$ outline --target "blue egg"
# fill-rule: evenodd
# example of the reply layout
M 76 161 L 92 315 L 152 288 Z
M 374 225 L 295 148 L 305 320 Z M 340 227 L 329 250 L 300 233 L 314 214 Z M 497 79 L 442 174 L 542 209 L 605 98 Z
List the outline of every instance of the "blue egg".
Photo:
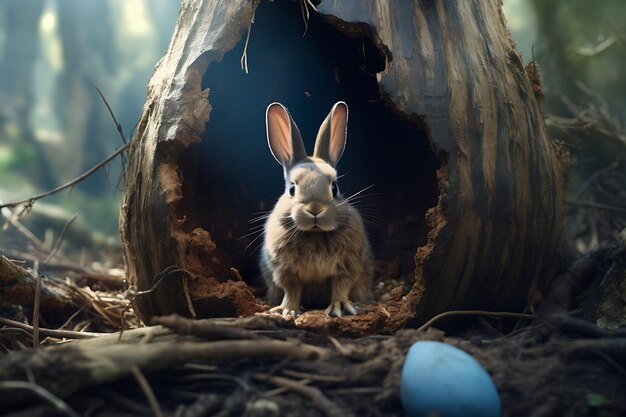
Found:
M 432 341 L 422 341 L 414 343 L 406 356 L 401 375 L 401 400 L 407 415 L 411 417 L 426 417 L 435 414 L 441 417 L 499 417 L 501 413 L 501 402 L 495 386 L 489 375 L 473 357 L 465 352 L 455 347 L 444 343 Z

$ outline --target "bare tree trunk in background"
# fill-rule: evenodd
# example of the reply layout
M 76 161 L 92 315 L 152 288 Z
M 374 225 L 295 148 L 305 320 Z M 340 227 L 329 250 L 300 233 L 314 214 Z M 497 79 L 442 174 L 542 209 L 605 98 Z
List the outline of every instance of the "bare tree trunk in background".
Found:
M 109 2 L 100 1 L 65 0 L 57 2 L 58 28 L 63 50 L 64 69 L 60 75 L 54 94 L 57 112 L 65 133 L 62 148 L 53 150 L 56 154 L 54 160 L 56 165 L 62 167 L 64 179 L 73 177 L 103 159 L 119 141 L 117 134 L 108 114 L 93 86 L 99 86 L 106 95 L 108 82 L 115 76 L 118 63 L 114 55 L 116 46 L 114 42 L 112 19 Z M 106 180 L 101 174 L 89 179 L 84 191 L 95 190 L 103 190 Z M 110 131 L 111 144 L 93 138 L 105 137 L 102 132 Z
M 49 187 L 54 183 L 51 169 L 46 157 L 40 150 L 30 127 L 29 117 L 33 104 L 33 91 L 36 87 L 33 83 L 32 72 L 37 55 L 39 43 L 39 22 L 43 6 L 43 0 L 34 0 L 25 2 L 16 2 L 10 1 L 0 3 L 0 13 L 4 19 L 2 30 L 4 37 L 0 59 L 0 123 L 0 129 L 4 129 L 9 124 L 19 128 L 19 138 L 32 148 L 36 158 L 20 168 L 31 176 L 39 184 L 43 187 Z

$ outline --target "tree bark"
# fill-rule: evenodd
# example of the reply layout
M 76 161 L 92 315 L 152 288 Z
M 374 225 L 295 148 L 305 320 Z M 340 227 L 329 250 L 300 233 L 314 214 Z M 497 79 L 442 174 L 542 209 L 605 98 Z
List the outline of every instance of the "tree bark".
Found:
M 427 244 L 414 248 L 415 276 L 409 291 L 398 287 L 384 308 L 372 313 L 370 331 L 395 330 L 412 318 L 420 322 L 443 310 L 465 308 L 524 309 L 529 292 L 549 277 L 560 236 L 563 202 L 563 170 L 557 149 L 547 136 L 542 113 L 510 37 L 498 2 L 483 0 L 461 2 L 431 1 L 396 2 L 382 1 L 345 2 L 325 0 L 317 7 L 325 22 L 350 37 L 368 36 L 386 61 L 383 69 L 376 74 L 379 92 L 397 119 L 408 120 L 426 130 L 430 145 L 442 164 L 437 172 L 438 201 L 426 214 L 429 230 Z M 144 317 L 175 312 L 189 315 L 184 295 L 190 292 L 200 315 L 250 315 L 261 308 L 243 282 L 231 280 L 229 257 L 204 228 L 196 227 L 186 206 L 196 193 L 183 167 L 182 151 L 199 141 L 212 109 L 201 83 L 209 64 L 220 60 L 246 34 L 257 3 L 248 1 L 184 0 L 175 34 L 149 85 L 149 94 L 129 158 L 128 182 L 123 197 L 121 228 L 129 279 L 141 289 L 151 288 L 160 272 L 170 265 L 179 265 L 195 276 L 184 289 L 183 274 L 163 282 L 154 294 L 137 301 L 137 309 Z M 409 179 L 401 179 L 403 188 L 420 187 Z M 350 328 L 352 321 L 345 319 L 333 323 Z M 202 287 L 205 295 L 199 296 L 198 287 Z M 404 202 L 410 211 L 412 201 Z
M 247 0 L 187 1 L 182 4 L 176 30 L 166 54 L 157 66 L 148 87 L 148 97 L 129 154 L 127 181 L 123 195 L 120 224 L 129 281 L 141 290 L 151 288 L 159 274 L 169 266 L 179 265 L 199 277 L 208 277 L 210 286 L 218 293 L 231 305 L 237 300 L 243 306 L 235 313 L 250 314 L 258 310 L 252 295 L 244 286 L 230 283 L 219 284 L 212 276 L 225 274 L 226 268 L 211 256 L 216 247 L 207 231 L 201 229 L 183 230 L 184 220 L 178 218 L 177 208 L 182 199 L 182 180 L 177 163 L 183 150 L 199 140 L 212 107 L 207 100 L 208 92 L 201 89 L 202 77 L 209 63 L 219 59 L 238 42 L 251 19 L 255 5 Z M 145 318 L 173 313 L 191 315 L 186 303 L 180 304 L 185 298 L 183 280 L 185 273 L 178 273 L 163 281 L 150 296 L 138 297 L 135 302 L 136 309 Z
M 332 14 L 344 21 L 365 22 L 372 26 L 384 45 L 392 45 L 393 63 L 380 77 L 380 86 L 404 115 L 423 115 L 431 133 L 431 142 L 439 151 L 444 163 L 440 172 L 442 191 L 438 205 L 428 214 L 432 228 L 428 245 L 417 251 L 417 283 L 407 298 L 407 305 L 417 305 L 417 317 L 423 319 L 434 313 L 471 305 L 493 308 L 523 307 L 529 291 L 540 280 L 547 279 L 560 236 L 559 229 L 563 213 L 563 168 L 559 162 L 555 146 L 548 137 L 542 113 L 535 99 L 520 57 L 514 48 L 498 2 L 477 0 L 467 2 L 413 2 L 411 6 L 399 7 L 390 3 L 383 7 L 371 0 L 367 8 L 335 1 L 325 2 L 320 6 L 320 12 Z

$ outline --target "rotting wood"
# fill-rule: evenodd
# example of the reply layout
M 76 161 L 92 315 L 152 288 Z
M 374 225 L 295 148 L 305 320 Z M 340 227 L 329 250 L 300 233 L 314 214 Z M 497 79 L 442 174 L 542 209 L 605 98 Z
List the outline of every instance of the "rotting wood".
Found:
M 307 316 L 297 323 L 360 333 L 397 330 L 411 319 L 419 323 L 442 311 L 458 309 L 523 310 L 534 287 L 543 287 L 552 270 L 554 255 L 559 243 L 563 204 L 563 168 L 555 145 L 549 140 L 541 111 L 521 60 L 510 38 L 500 4 L 486 0 L 424 3 L 368 0 L 356 3 L 325 0 L 317 7 L 326 22 L 349 36 L 368 35 L 386 58 L 385 69 L 376 75 L 381 96 L 398 117 L 425 125 L 432 148 L 442 163 L 437 175 L 439 194 L 438 204 L 425 215 L 430 226 L 427 245 L 415 249 L 415 283 L 409 292 L 392 299 L 377 313 L 367 309 L 368 320 L 321 321 Z M 209 64 L 218 61 L 244 36 L 258 3 L 241 0 L 185 0 L 182 5 L 177 28 L 169 48 L 150 81 L 147 101 L 129 156 L 129 181 L 124 192 L 120 225 L 129 279 L 140 290 L 150 288 L 156 276 L 169 265 L 179 265 L 196 276 L 189 284 L 207 297 L 192 300 L 200 317 L 204 315 L 251 315 L 265 307 L 258 304 L 244 283 L 231 281 L 230 265 L 210 234 L 189 219 L 202 213 L 186 212 L 181 154 L 190 145 L 199 142 L 211 110 L 207 90 L 202 90 L 202 79 Z M 145 318 L 174 312 L 188 316 L 181 276 L 164 283 L 153 295 L 135 300 L 136 311 Z
M 32 271 L 24 268 L 12 262 L 7 258 L 0 255 L 0 297 L 5 303 L 32 307 L 35 299 L 35 294 L 37 278 Z M 58 286 L 52 285 L 45 281 L 42 281 L 41 286 L 40 306 L 42 311 L 51 312 L 65 312 L 77 308 L 70 293 Z
M 403 115 L 423 115 L 430 131 L 432 145 L 445 155 L 439 204 L 427 215 L 432 226 L 428 245 L 417 250 L 416 284 L 406 298 L 406 303 L 417 307 L 417 318 L 421 321 L 438 312 L 469 306 L 496 308 L 524 305 L 530 289 L 549 276 L 552 259 L 559 242 L 559 229 L 563 213 L 563 188 L 562 167 L 556 157 L 553 144 L 548 137 L 542 114 L 524 70 L 521 59 L 511 41 L 499 3 L 479 0 L 464 2 L 437 2 L 428 7 L 415 2 L 399 8 L 388 3 L 385 8 L 373 0 L 357 4 L 330 0 L 322 3 L 318 9 L 336 23 L 349 29 L 349 22 L 364 22 L 369 24 L 381 44 L 388 46 L 393 60 L 387 70 L 380 74 L 379 86 Z
M 181 182 L 176 161 L 183 150 L 199 140 L 211 108 L 207 98 L 209 92 L 201 88 L 202 75 L 210 62 L 218 60 L 238 42 L 252 17 L 256 4 L 246 0 L 219 0 L 210 2 L 192 1 L 183 2 L 179 16 L 180 27 L 173 38 L 165 57 L 160 61 L 149 84 L 147 101 L 130 150 L 127 177 L 133 180 L 126 182 L 121 211 L 121 235 L 124 245 L 129 282 L 140 290 L 151 288 L 154 277 L 169 265 L 181 265 L 185 269 L 209 278 L 205 283 L 219 294 L 221 285 L 211 277 L 226 271 L 226 267 L 211 261 L 215 246 L 206 230 L 183 231 L 184 222 L 177 215 L 177 206 L 182 198 Z M 146 319 L 153 316 L 174 313 L 189 315 L 189 310 L 185 303 L 181 305 L 178 299 L 184 299 L 182 278 L 165 281 L 150 297 L 140 297 L 134 301 L 137 311 Z M 238 314 L 250 315 L 259 310 L 252 295 L 243 283 L 236 285 L 226 284 L 220 299 L 231 305 L 236 304 Z M 175 102 L 176 110 L 170 107 Z

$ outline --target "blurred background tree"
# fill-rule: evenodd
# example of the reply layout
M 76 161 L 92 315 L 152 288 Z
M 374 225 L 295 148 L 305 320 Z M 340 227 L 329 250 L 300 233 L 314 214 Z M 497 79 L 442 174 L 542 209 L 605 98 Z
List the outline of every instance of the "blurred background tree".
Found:
M 544 108 L 552 138 L 562 142 L 570 154 L 567 218 L 565 224 L 565 242 L 573 252 L 585 253 L 606 239 L 617 236 L 626 226 L 626 132 L 623 127 L 626 115 L 626 72 L 623 67 L 626 60 L 626 3 L 622 0 L 607 0 L 600 2 L 581 0 L 504 0 L 505 9 L 514 37 L 527 61 L 533 59 L 539 63 L 543 80 L 543 91 L 546 97 Z
M 0 199 L 5 202 L 30 196 L 71 179 L 103 159 L 122 143 L 104 105 L 93 86 L 98 86 L 103 92 L 128 136 L 139 117 L 146 93 L 146 86 L 156 64 L 166 49 L 177 18 L 179 2 L 175 0 L 27 0 L 0 2 L 0 179 Z M 106 169 L 92 176 L 69 192 L 60 193 L 36 205 L 56 205 L 69 213 L 78 212 L 83 223 L 106 236 L 117 236 L 118 200 L 116 189 L 121 167 L 118 159 Z
M 623 67 L 626 60 L 626 2 L 619 0 L 606 0 L 599 2 L 580 0 L 557 1 L 553 0 L 531 0 L 537 19 L 540 36 L 537 40 L 535 50 L 537 60 L 541 63 L 546 97 L 546 113 L 558 117 L 574 117 L 576 112 L 584 109 L 596 99 L 604 103 L 615 128 L 623 133 L 623 129 L 626 107 L 625 95 L 626 87 L 626 72 Z M 570 186 L 572 192 L 578 190 L 584 181 L 594 173 L 620 158 L 624 153 L 626 144 L 594 129 L 581 129 L 577 131 L 554 131 L 553 137 L 567 141 L 574 147 Z
M 513 36 L 526 61 L 535 59 L 539 64 L 546 98 L 544 109 L 551 121 L 553 138 L 565 141 L 572 153 L 572 165 L 569 187 L 573 195 L 592 174 L 620 158 L 625 150 L 626 143 L 590 127 L 586 129 L 562 130 L 558 118 L 571 118 L 576 116 L 575 112 L 585 109 L 590 101 L 599 101 L 605 104 L 615 128 L 624 133 L 623 127 L 626 114 L 626 72 L 623 67 L 626 60 L 626 2 L 619 0 L 607 0 L 600 2 L 581 0 L 504 0 L 505 13 Z

